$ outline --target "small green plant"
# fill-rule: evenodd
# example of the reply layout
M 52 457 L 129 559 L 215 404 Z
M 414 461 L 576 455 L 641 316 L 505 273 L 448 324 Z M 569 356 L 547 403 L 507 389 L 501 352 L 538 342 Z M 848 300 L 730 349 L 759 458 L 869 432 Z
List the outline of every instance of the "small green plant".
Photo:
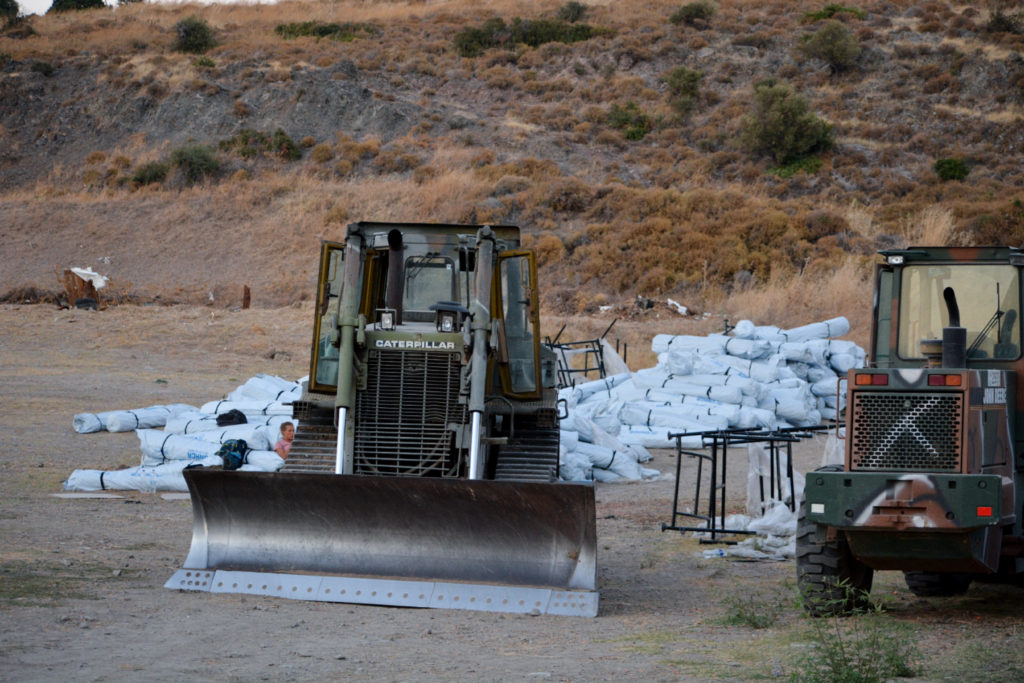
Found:
M 599 32 L 588 24 L 570 23 L 560 19 L 546 19 L 526 20 L 516 17 L 508 26 L 502 18 L 490 18 L 479 28 L 467 27 L 458 32 L 454 39 L 455 49 L 461 57 L 476 57 L 488 49 L 506 44 L 510 46 L 522 43 L 534 48 L 550 42 L 572 43 L 588 40 Z
M 768 173 L 783 179 L 788 179 L 801 172 L 810 175 L 817 173 L 821 168 L 823 164 L 822 160 L 816 157 L 805 157 L 768 170 Z
M 571 23 L 578 22 L 584 18 L 588 9 L 586 5 L 576 0 L 571 0 L 559 8 L 556 14 L 557 19 Z
M 815 12 L 808 12 L 804 14 L 804 20 L 810 22 L 833 18 L 838 14 L 849 14 L 857 18 L 862 20 L 866 18 L 866 11 L 855 7 L 844 6 L 839 4 L 829 4 L 820 10 Z
M 132 175 L 132 182 L 138 185 L 146 185 L 163 181 L 166 177 L 170 169 L 170 165 L 166 162 L 149 162 L 139 167 Z
M 935 161 L 933 168 L 936 173 L 943 182 L 953 180 L 963 181 L 969 174 L 969 168 L 965 160 L 958 158 L 941 158 Z
M 220 164 L 211 148 L 205 145 L 189 145 L 176 149 L 171 153 L 170 164 L 180 171 L 185 180 L 189 184 L 194 184 L 209 176 L 214 175 L 219 169 Z
M 350 42 L 361 36 L 372 36 L 380 34 L 380 30 L 377 26 L 367 23 L 349 22 L 341 23 L 312 21 L 281 24 L 275 26 L 275 33 L 285 39 L 294 39 L 300 37 L 326 38 L 342 42 Z
M 627 140 L 637 141 L 642 140 L 653 127 L 653 123 L 650 117 L 640 109 L 638 105 L 631 100 L 622 105 L 613 103 L 607 115 L 607 122 L 611 127 L 622 130 Z
M 193 61 L 194 66 L 198 68 L 214 68 L 215 64 L 214 60 L 205 56 L 201 56 Z
M 707 22 L 716 13 L 717 9 L 715 4 L 707 0 L 699 0 L 686 4 L 675 11 L 670 15 L 669 20 L 676 25 L 684 24 L 693 26 L 699 21 Z
M 861 51 L 860 47 L 854 35 L 841 21 L 831 20 L 815 33 L 804 35 L 798 49 L 805 57 L 820 59 L 828 63 L 834 73 L 849 70 L 854 66 Z
M 885 618 L 881 607 L 875 606 L 858 610 L 846 617 L 839 616 L 840 609 L 832 610 L 833 616 L 818 618 L 811 617 L 811 637 L 815 646 L 796 658 L 797 670 L 790 677 L 790 681 L 806 683 L 883 683 L 893 678 L 914 676 L 912 663 L 919 654 L 909 629 Z M 860 601 L 848 594 L 836 599 L 844 605 Z M 847 592 L 857 590 L 846 585 Z
M 662 80 L 667 86 L 669 93 L 669 101 L 672 106 L 682 117 L 691 113 L 696 105 L 700 90 L 700 86 L 704 76 L 703 72 L 694 71 L 683 66 L 678 66 L 663 76 Z
M 728 611 L 722 621 L 726 626 L 743 626 L 758 629 L 764 629 L 772 627 L 777 621 L 785 606 L 785 601 L 779 596 L 745 595 L 734 595 L 725 599 L 725 604 Z
M 61 12 L 93 9 L 105 8 L 103 0 L 55 0 L 47 12 L 59 13 Z
M 45 77 L 49 77 L 53 75 L 56 70 L 54 66 L 48 62 L 39 61 L 35 61 L 31 64 L 30 69 L 32 72 L 39 73 Z
M 176 36 L 174 47 L 176 51 L 188 53 L 201 54 L 215 46 L 216 42 L 212 28 L 202 18 L 192 15 L 177 22 L 174 28 Z
M 781 166 L 831 148 L 833 131 L 831 125 L 811 112 L 807 100 L 790 86 L 770 80 L 755 84 L 751 109 L 742 119 L 740 143 L 750 152 L 771 157 Z

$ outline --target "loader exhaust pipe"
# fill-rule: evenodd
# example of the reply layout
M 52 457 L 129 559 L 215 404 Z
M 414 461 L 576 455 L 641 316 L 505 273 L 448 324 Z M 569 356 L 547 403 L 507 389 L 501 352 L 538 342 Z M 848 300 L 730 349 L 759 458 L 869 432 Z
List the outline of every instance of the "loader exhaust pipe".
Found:
M 961 327 L 959 310 L 954 290 L 950 287 L 946 287 L 943 292 L 943 296 L 947 309 L 950 326 L 943 328 L 942 347 L 942 367 L 954 369 L 966 367 L 967 346 L 966 341 L 966 329 Z
M 469 409 L 471 416 L 471 436 L 468 477 L 471 481 L 481 479 L 483 475 L 480 454 L 482 435 L 482 415 L 484 408 L 488 348 L 491 314 L 489 306 L 493 271 L 493 255 L 495 235 L 489 226 L 484 226 L 478 231 L 475 283 L 471 312 L 472 348 L 470 383 Z

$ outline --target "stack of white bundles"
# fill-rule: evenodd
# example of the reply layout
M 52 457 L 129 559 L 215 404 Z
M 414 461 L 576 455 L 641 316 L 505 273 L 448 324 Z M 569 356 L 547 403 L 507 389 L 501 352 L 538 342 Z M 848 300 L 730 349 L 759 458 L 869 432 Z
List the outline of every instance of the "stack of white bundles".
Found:
M 638 463 L 650 461 L 651 455 L 643 446 L 635 444 L 624 444 L 614 436 L 607 433 L 592 420 L 578 411 L 571 411 L 561 424 L 560 467 L 562 479 L 575 481 L 595 479 L 601 481 L 610 481 L 622 478 L 629 479 L 653 478 L 661 474 L 657 470 L 641 467 Z
M 222 467 L 222 461 L 220 457 L 213 456 L 205 459 L 189 461 L 183 460 L 170 462 L 157 466 L 144 466 L 114 471 L 91 470 L 87 469 L 75 470 L 63 484 L 64 490 L 81 492 L 109 490 L 132 490 L 148 492 L 165 491 L 184 492 L 188 490 L 182 471 L 187 467 L 197 466 L 206 467 Z
M 729 428 L 760 428 L 770 430 L 792 426 L 805 427 L 819 424 L 823 418 L 834 419 L 844 407 L 845 393 L 842 377 L 850 369 L 863 366 L 866 355 L 855 343 L 831 338 L 849 332 L 849 322 L 843 317 L 787 330 L 740 320 L 730 335 L 655 335 L 651 349 L 658 354 L 657 366 L 592 382 L 561 392 L 569 407 L 569 416 L 563 420 L 563 428 L 578 432 L 579 442 L 604 445 L 614 451 L 618 447 L 598 443 L 592 433 L 596 431 L 625 447 L 672 448 L 676 442 L 672 435 L 685 433 L 683 448 L 702 448 L 702 438 L 693 432 L 709 432 Z M 603 458 L 590 458 L 595 477 L 607 477 L 600 468 Z
M 168 405 L 156 405 L 145 408 L 126 410 L 110 411 L 97 414 L 85 413 L 75 415 L 73 419 L 73 428 L 78 433 L 92 433 L 100 431 L 118 432 L 131 431 L 138 428 L 164 427 L 168 419 L 178 414 L 197 410 L 194 406 L 183 404 L 170 404 Z

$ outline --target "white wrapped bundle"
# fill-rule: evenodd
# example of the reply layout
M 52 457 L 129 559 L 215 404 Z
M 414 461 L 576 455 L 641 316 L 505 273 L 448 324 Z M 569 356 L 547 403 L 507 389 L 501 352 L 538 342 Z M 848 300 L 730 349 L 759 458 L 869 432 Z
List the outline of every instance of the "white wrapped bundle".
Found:
M 654 448 L 667 449 L 676 447 L 676 438 L 669 438 L 669 434 L 681 432 L 679 430 L 657 427 L 648 427 L 633 425 L 624 425 L 618 436 L 621 443 L 628 446 L 641 446 L 647 448 Z M 683 449 L 699 449 L 703 447 L 702 438 L 698 436 L 681 437 Z
M 182 472 L 188 466 L 216 467 L 222 466 L 221 458 L 215 456 L 195 461 L 177 461 L 151 467 L 144 466 L 114 471 L 88 470 L 75 470 L 63 484 L 64 491 L 132 490 L 148 492 L 164 491 L 187 492 L 187 487 Z
M 694 406 L 684 406 L 680 405 L 666 406 L 650 403 L 634 402 L 624 404 L 619 414 L 619 418 L 622 424 L 671 428 L 675 431 L 692 431 L 704 429 L 710 430 L 725 429 L 730 426 L 728 418 L 713 415 Z
M 577 402 L 582 402 L 597 394 L 602 393 L 607 397 L 611 397 L 611 390 L 615 387 L 630 380 L 631 376 L 629 372 L 614 375 L 601 379 L 583 383 L 576 386 L 573 391 Z
M 724 347 L 729 338 L 718 335 L 703 337 L 687 335 L 675 335 L 659 334 L 653 338 L 651 348 L 656 355 L 672 351 L 678 351 L 711 355 L 725 354 Z
M 740 320 L 734 327 L 732 331 L 733 336 L 742 339 L 753 339 L 756 335 L 757 329 L 753 323 L 749 320 Z
M 681 375 L 685 375 L 693 373 L 695 364 L 698 360 L 699 356 L 693 352 L 680 349 L 672 349 L 664 353 L 659 354 L 658 359 L 658 364 L 664 367 L 671 373 Z
M 775 411 L 763 409 L 756 407 L 745 407 L 740 408 L 738 417 L 733 426 L 740 428 L 751 428 L 774 429 L 778 427 L 778 421 Z
M 836 381 L 838 377 L 837 373 L 830 367 L 824 366 L 807 366 L 807 375 L 804 379 L 812 384 L 824 380 Z
M 786 342 L 779 345 L 779 352 L 787 361 L 805 363 L 811 365 L 823 366 L 827 364 L 826 356 L 828 352 L 828 342 L 822 339 L 798 342 Z
M 686 396 L 707 398 L 725 403 L 738 404 L 742 402 L 743 394 L 738 388 L 722 386 L 711 386 L 695 384 L 686 381 L 686 378 L 671 378 L 664 381 L 659 387 L 664 390 Z
M 588 458 L 582 453 L 560 447 L 560 476 L 563 481 L 589 481 L 593 480 L 592 467 Z
M 764 340 L 752 339 L 740 339 L 724 335 L 714 335 L 708 335 L 708 339 L 717 339 L 721 341 L 723 352 L 727 355 L 748 360 L 754 360 L 764 358 L 770 356 L 773 352 L 773 345 Z
M 579 436 L 578 432 L 562 429 L 560 431 L 560 445 L 566 448 L 566 450 L 570 451 L 574 450 L 579 441 Z
M 136 430 L 142 452 L 141 466 L 157 466 L 169 461 L 201 461 L 216 454 L 220 447 L 220 443 L 199 439 L 193 436 L 170 434 L 159 430 L 147 429 Z
M 219 414 L 234 410 L 238 410 L 247 416 L 260 416 L 279 415 L 290 416 L 292 411 L 291 406 L 277 401 L 232 401 L 224 399 L 217 401 L 212 401 L 201 406 L 200 411 L 209 414 Z
M 156 405 L 145 408 L 129 410 L 110 411 L 97 414 L 91 414 L 87 413 L 75 415 L 73 419 L 73 427 L 77 433 L 90 433 L 100 431 L 118 432 L 131 431 L 137 428 L 161 427 L 167 423 L 168 418 L 183 412 L 196 411 L 196 407 L 185 404 L 170 404 L 166 405 Z
M 251 450 L 246 453 L 245 463 L 237 471 L 247 471 L 270 472 L 277 471 L 283 467 L 284 461 L 276 452 L 269 450 L 258 449 L 256 450 Z
M 767 358 L 754 361 L 746 360 L 731 356 L 704 357 L 699 359 L 694 368 L 694 372 L 709 374 L 737 372 L 758 382 L 764 383 L 773 381 L 778 378 L 780 365 L 784 363 L 784 359 L 780 356 L 774 355 Z
M 180 414 L 168 419 L 163 431 L 171 433 L 182 434 L 189 434 L 216 429 L 218 427 L 217 422 L 217 416 L 201 412 L 197 410 Z
M 756 326 L 752 337 L 768 341 L 777 341 L 781 342 L 786 340 L 783 330 L 777 326 L 769 325 L 763 326 Z
M 264 374 L 258 374 L 227 395 L 227 400 L 239 402 L 248 401 L 267 402 L 271 401 L 286 402 L 301 398 L 302 387 L 300 383 L 286 380 L 276 376 Z
M 821 397 L 833 397 L 837 394 L 837 390 L 841 392 L 845 393 L 845 379 L 841 380 L 837 377 L 833 377 L 820 380 L 810 385 L 811 393 L 816 396 Z
M 595 479 L 599 478 L 598 470 L 609 471 L 623 478 L 634 480 L 642 478 L 641 468 L 635 459 L 629 451 L 618 451 L 598 445 L 580 442 L 577 447 L 575 452 L 586 456 L 593 466 Z
M 791 342 L 818 339 L 826 339 L 845 336 L 849 333 L 850 329 L 849 321 L 844 317 L 838 317 L 821 322 L 809 324 L 781 332 L 786 340 Z
M 725 386 L 738 388 L 745 395 L 754 396 L 759 398 L 765 392 L 761 383 L 755 381 L 748 377 L 744 377 L 738 374 L 693 374 L 685 377 L 686 382 L 698 385 L 717 386 Z

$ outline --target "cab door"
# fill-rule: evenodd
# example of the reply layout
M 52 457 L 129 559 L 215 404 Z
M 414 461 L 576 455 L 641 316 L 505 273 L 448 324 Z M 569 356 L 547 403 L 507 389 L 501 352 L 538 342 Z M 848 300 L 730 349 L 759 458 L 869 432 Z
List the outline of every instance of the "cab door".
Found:
M 539 359 L 540 347 L 536 268 L 534 253 L 529 251 L 508 251 L 498 255 L 498 276 L 495 282 L 492 310 L 496 311 L 499 325 L 499 372 L 504 393 L 509 396 L 522 399 L 539 398 L 541 391 Z
M 311 392 L 332 394 L 336 392 L 338 371 L 337 321 L 342 290 L 344 267 L 343 269 L 345 243 L 324 241 L 321 246 L 317 296 L 314 314 L 313 337 L 308 387 Z

